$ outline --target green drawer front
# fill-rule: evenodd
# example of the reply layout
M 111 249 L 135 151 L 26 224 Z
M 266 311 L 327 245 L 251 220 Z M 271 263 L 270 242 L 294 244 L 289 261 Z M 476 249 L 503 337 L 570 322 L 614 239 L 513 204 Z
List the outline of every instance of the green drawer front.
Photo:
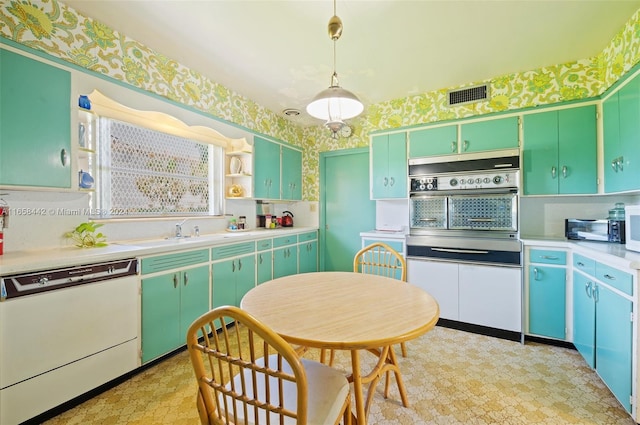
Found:
M 601 281 L 629 295 L 633 295 L 633 278 L 631 274 L 619 270 L 598 262 L 596 264 L 596 277 Z
M 273 239 L 273 244 L 274 248 L 276 248 L 288 245 L 297 243 L 297 235 L 292 235 L 288 236 L 284 236 L 276 238 Z
M 304 242 L 314 240 L 318 239 L 317 238 L 317 232 L 315 231 L 311 232 L 309 232 L 301 234 L 298 235 L 298 241 L 300 242 Z
M 564 251 L 549 250 L 531 249 L 529 255 L 529 261 L 532 263 L 554 264 L 561 265 L 566 265 L 566 252 Z
M 148 274 L 182 267 L 209 261 L 209 253 L 207 249 L 179 253 L 175 253 L 142 259 L 142 267 L 141 265 L 142 274 Z
M 573 254 L 573 265 L 574 269 L 578 269 L 592 276 L 595 276 L 595 264 L 596 264 L 595 260 L 583 256 L 579 254 Z
M 262 251 L 270 249 L 274 246 L 273 245 L 272 239 L 263 239 L 265 240 L 260 240 L 256 241 L 256 246 L 258 251 Z
M 396 251 L 401 254 L 403 254 L 403 242 L 399 241 L 382 240 L 364 239 L 363 242 L 363 246 L 365 247 L 373 243 L 380 242 L 387 244 L 389 246 Z
M 255 242 L 248 242 L 236 244 L 213 248 L 211 249 L 212 257 L 213 261 L 222 259 L 251 253 L 255 251 Z

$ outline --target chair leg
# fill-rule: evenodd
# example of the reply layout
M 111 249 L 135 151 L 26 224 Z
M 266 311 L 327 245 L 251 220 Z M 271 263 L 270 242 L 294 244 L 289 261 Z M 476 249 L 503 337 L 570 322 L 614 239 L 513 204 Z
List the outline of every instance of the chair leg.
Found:
M 335 357 L 335 351 L 333 350 L 321 349 L 320 352 L 320 362 L 329 366 L 333 366 L 333 364 Z M 328 351 L 329 353 L 329 357 L 328 362 L 326 362 L 327 352 Z
M 402 342 L 401 345 L 401 349 L 402 355 L 403 357 L 407 357 L 407 351 L 406 346 L 404 342 Z

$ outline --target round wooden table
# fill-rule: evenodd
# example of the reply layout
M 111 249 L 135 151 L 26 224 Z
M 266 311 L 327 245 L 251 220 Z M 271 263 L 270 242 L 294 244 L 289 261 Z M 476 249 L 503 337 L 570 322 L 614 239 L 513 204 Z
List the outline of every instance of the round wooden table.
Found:
M 241 300 L 241 307 L 270 327 L 291 344 L 303 347 L 351 351 L 351 359 L 357 424 L 366 424 L 366 416 L 377 382 L 387 370 L 395 373 L 403 404 L 408 407 L 406 394 L 392 345 L 413 339 L 427 332 L 434 327 L 439 317 L 439 307 L 434 298 L 422 289 L 402 281 L 386 277 L 350 272 L 317 272 L 293 275 L 266 282 L 250 290 Z M 363 376 L 360 369 L 359 350 L 367 350 L 379 355 L 379 360 L 371 372 Z M 369 384 L 366 405 L 363 396 L 363 385 Z

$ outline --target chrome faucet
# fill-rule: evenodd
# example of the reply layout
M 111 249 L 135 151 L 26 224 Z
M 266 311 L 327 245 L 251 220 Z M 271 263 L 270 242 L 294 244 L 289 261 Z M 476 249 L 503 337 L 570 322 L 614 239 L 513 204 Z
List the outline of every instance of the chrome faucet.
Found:
M 176 224 L 175 229 L 175 238 L 181 238 L 183 237 L 182 230 L 182 224 L 184 224 L 187 219 L 186 217 L 185 219 L 180 222 Z

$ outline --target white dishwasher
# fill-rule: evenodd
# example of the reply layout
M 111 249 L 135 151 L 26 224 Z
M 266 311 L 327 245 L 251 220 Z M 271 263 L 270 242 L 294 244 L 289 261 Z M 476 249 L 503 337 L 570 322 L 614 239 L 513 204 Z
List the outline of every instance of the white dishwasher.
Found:
M 133 370 L 139 366 L 138 345 L 138 270 L 136 258 L 9 276 L 3 276 L 0 280 L 0 411 L 0 424 L 13 425 L 26 421 Z

